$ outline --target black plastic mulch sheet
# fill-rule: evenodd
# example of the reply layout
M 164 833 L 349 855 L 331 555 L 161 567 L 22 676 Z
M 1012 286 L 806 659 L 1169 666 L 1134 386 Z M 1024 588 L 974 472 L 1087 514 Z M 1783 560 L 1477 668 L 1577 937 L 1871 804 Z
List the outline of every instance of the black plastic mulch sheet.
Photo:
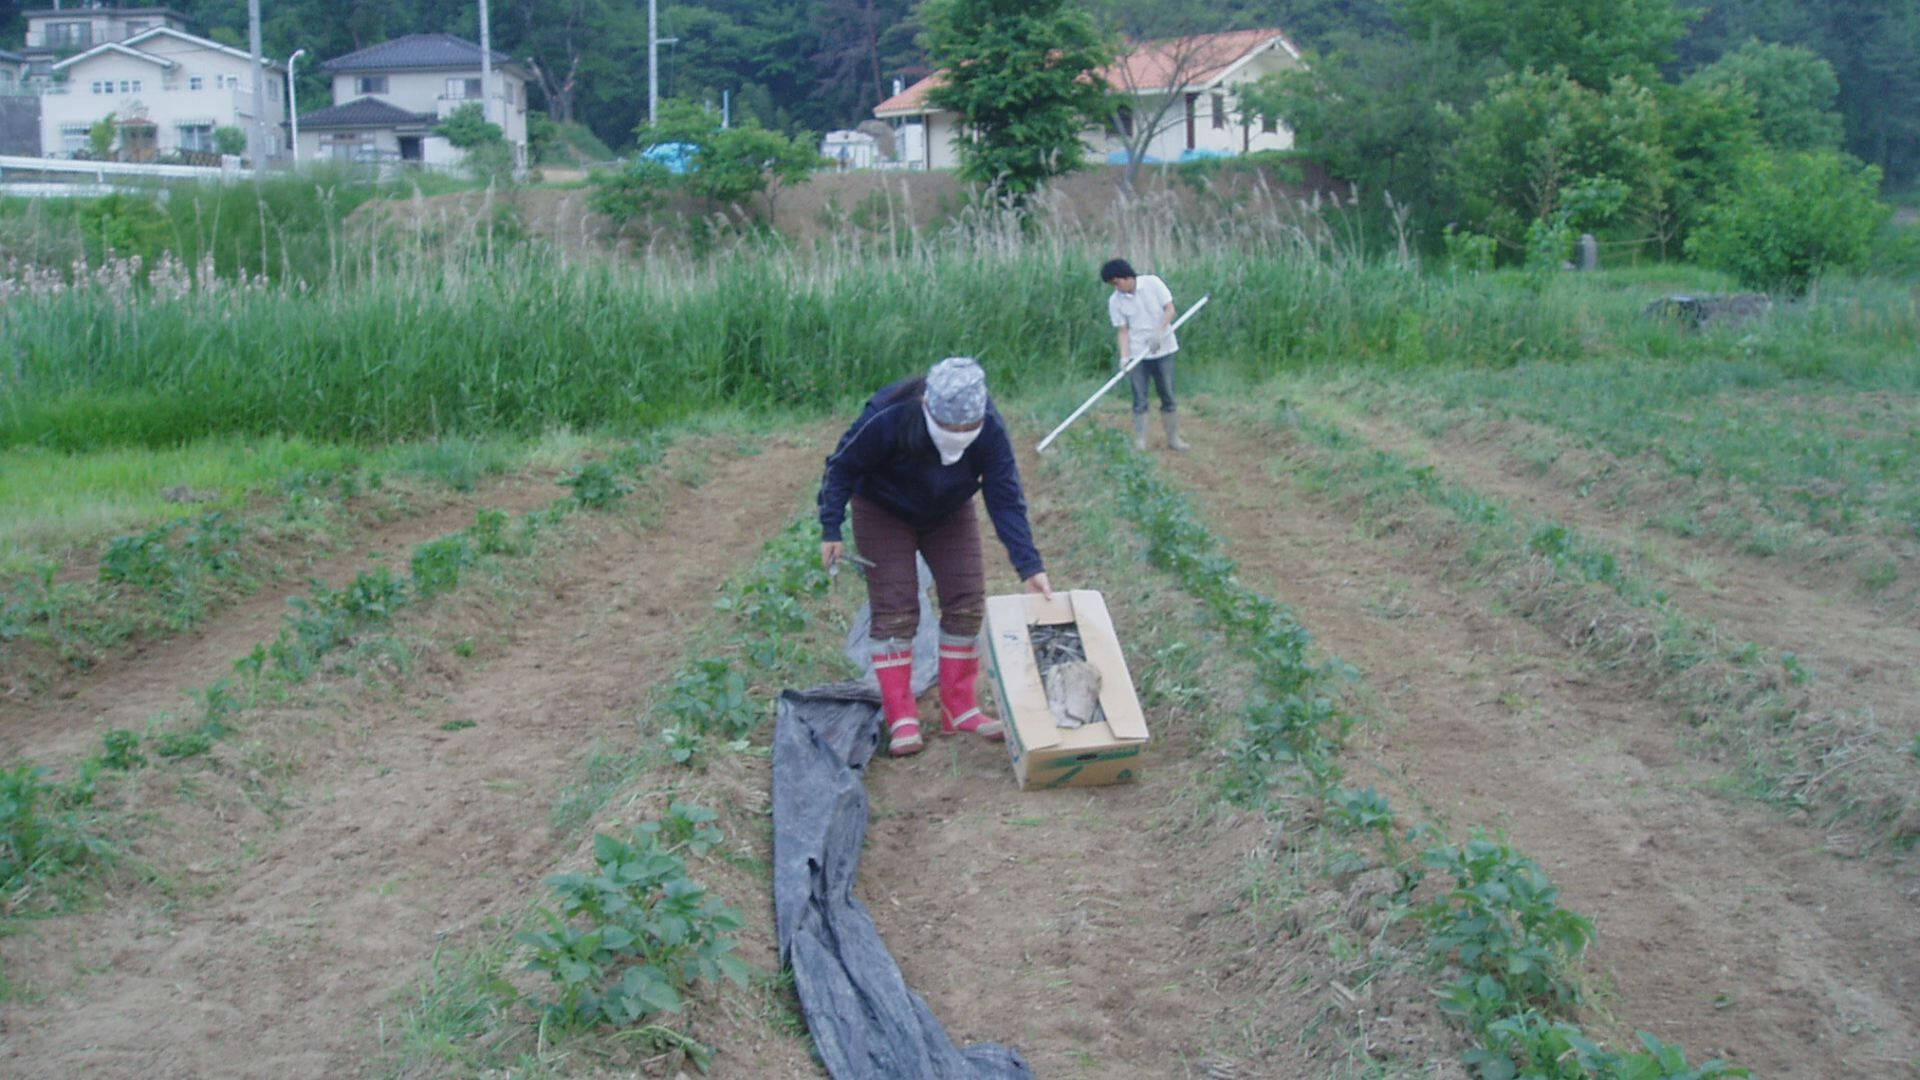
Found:
M 822 1061 L 837 1080 L 1031 1080 L 1031 1069 L 1018 1051 L 992 1043 L 957 1048 L 922 998 L 909 989 L 863 904 L 852 895 L 870 810 L 863 775 L 880 744 L 878 693 L 856 682 L 783 693 L 779 701 L 773 754 L 774 894 L 782 961 L 791 968 L 806 1022 Z

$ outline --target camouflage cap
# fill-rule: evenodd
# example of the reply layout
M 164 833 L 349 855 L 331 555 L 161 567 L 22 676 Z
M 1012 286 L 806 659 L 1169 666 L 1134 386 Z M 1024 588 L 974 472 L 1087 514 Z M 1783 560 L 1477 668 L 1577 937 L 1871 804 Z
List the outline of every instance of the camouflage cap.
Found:
M 927 410 L 936 422 L 948 427 L 965 426 L 979 422 L 984 418 L 987 401 L 987 391 L 984 371 L 974 359 L 967 357 L 949 357 L 934 365 L 927 375 L 925 397 Z

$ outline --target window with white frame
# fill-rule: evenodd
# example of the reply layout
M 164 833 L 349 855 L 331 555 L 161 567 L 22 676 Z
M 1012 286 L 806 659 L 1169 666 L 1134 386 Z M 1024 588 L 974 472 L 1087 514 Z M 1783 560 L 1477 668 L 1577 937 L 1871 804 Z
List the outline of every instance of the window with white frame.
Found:
M 61 150 L 68 157 L 89 148 L 89 126 L 82 124 L 66 124 L 60 126 Z
M 188 77 L 188 89 L 192 91 L 201 91 L 204 87 L 204 76 L 193 75 Z
M 240 84 L 238 75 L 221 75 L 217 77 L 219 87 L 225 89 L 238 89 Z
M 356 93 L 360 95 L 376 95 L 388 93 L 388 77 L 384 75 L 377 76 L 360 76 L 355 79 Z
M 448 78 L 446 82 L 446 97 L 450 99 L 478 99 L 482 97 L 481 80 L 477 78 Z
M 91 84 L 92 93 L 98 95 L 112 92 L 112 85 L 110 82 L 94 81 Z
M 1211 120 L 1213 129 L 1224 129 L 1226 125 L 1226 107 L 1224 93 L 1212 93 L 1211 98 Z
M 178 128 L 180 150 L 191 152 L 213 152 L 216 148 L 213 134 L 214 126 L 209 123 L 182 123 Z

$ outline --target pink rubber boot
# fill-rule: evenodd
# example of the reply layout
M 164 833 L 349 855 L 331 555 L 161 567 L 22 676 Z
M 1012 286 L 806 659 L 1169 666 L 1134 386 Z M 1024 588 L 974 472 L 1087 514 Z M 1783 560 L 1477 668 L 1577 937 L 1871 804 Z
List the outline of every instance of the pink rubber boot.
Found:
M 881 691 L 883 712 L 888 734 L 888 749 L 891 756 L 902 757 L 918 753 L 925 747 L 918 720 L 918 708 L 912 689 L 912 654 L 910 641 L 888 640 L 874 643 L 872 655 L 876 677 Z
M 977 705 L 976 690 L 980 667 L 979 639 L 943 633 L 940 638 L 939 684 L 944 734 L 971 733 L 993 741 L 1004 740 L 1004 727 L 1000 721 L 983 713 Z

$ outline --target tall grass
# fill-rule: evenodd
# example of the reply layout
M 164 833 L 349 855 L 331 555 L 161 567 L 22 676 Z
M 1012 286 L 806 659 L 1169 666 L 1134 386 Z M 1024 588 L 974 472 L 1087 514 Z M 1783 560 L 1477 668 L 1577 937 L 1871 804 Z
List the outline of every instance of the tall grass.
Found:
M 755 238 L 708 257 L 651 256 L 636 264 L 581 264 L 531 245 L 454 251 L 386 244 L 332 253 L 324 287 L 275 286 L 170 297 L 92 287 L 15 301 L 0 311 L 0 443 L 76 450 L 115 445 L 165 445 L 216 433 L 381 441 L 456 433 L 529 433 L 556 427 L 643 427 L 720 405 L 805 410 L 841 403 L 950 354 L 979 355 L 1003 395 L 1111 371 L 1112 340 L 1096 266 L 1117 252 L 1170 279 L 1183 306 L 1209 291 L 1214 304 L 1182 334 L 1191 361 L 1253 372 L 1304 364 L 1499 365 L 1596 353 L 1715 356 L 1753 346 L 1732 335 L 1697 335 L 1638 315 L 1651 289 L 1607 286 L 1605 276 L 1538 278 L 1431 273 L 1342 231 L 1341 215 L 1274 197 L 1244 198 L 1196 221 L 1144 207 L 1105 228 L 1023 226 L 989 212 L 968 213 L 939 234 L 897 232 L 800 250 Z M 1906 293 L 1857 289 L 1841 298 L 1855 316 L 1834 317 L 1835 305 L 1783 313 L 1747 338 L 1897 349 L 1920 339 L 1920 313 Z

